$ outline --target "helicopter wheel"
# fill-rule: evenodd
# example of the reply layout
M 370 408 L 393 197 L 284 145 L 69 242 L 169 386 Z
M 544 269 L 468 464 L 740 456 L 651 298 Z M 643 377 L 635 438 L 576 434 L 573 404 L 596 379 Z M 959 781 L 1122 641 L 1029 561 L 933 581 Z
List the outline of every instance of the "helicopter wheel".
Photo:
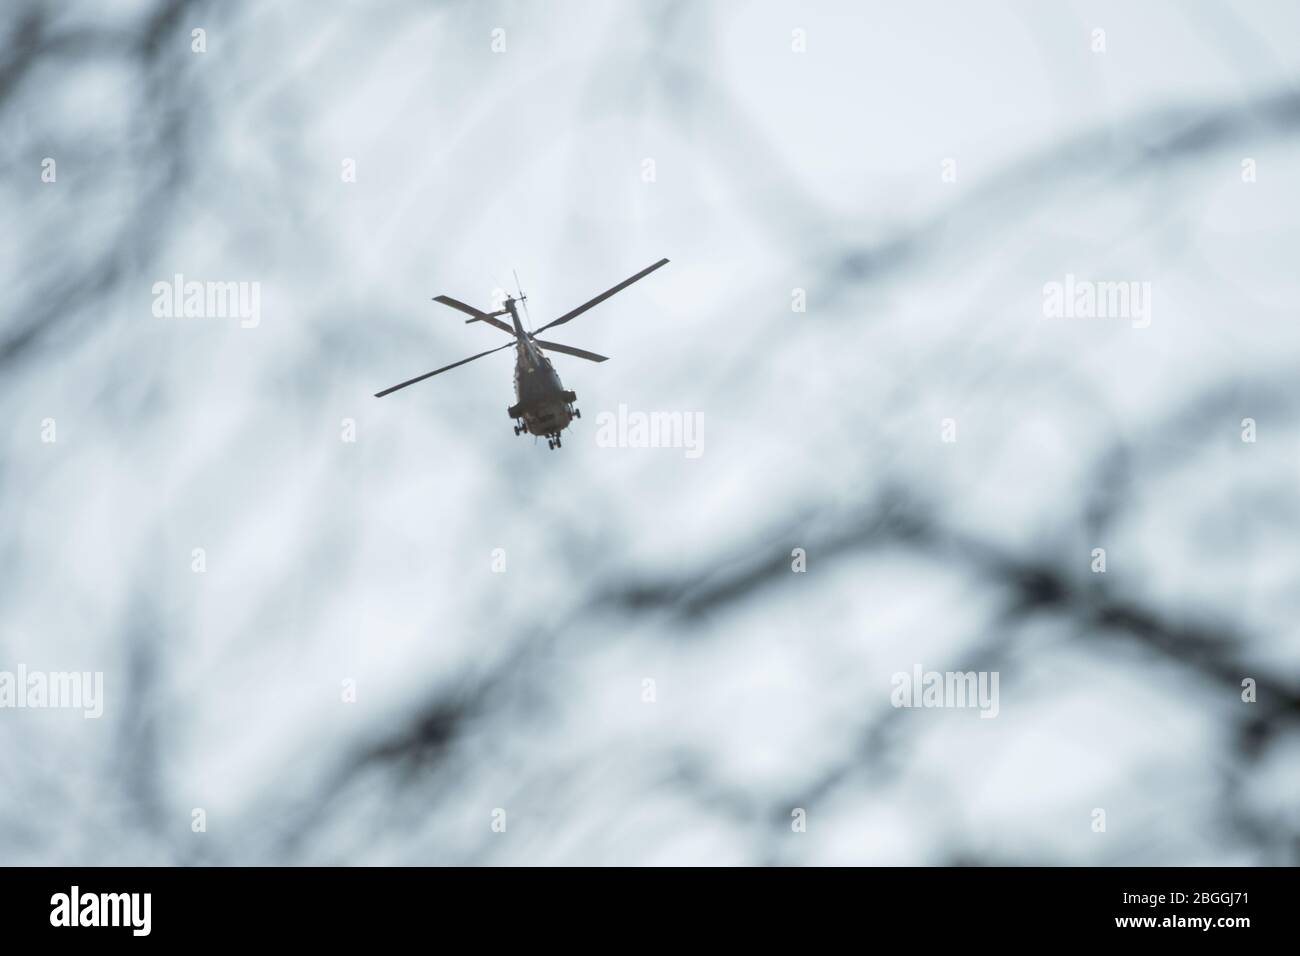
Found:
M 579 409 L 574 409 L 573 412 L 574 417 L 580 419 L 581 417 L 581 413 Z
M 548 448 L 553 450 L 555 446 L 554 440 L 552 439 L 548 439 Z

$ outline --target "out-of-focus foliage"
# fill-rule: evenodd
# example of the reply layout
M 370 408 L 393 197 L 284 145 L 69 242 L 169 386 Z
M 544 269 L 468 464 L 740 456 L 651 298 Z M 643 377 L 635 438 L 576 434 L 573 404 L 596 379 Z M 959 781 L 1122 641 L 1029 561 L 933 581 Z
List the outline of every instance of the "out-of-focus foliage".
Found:
M 10 238 L 0 249 L 6 303 L 0 329 L 0 666 L 105 672 L 105 716 L 0 709 L 0 863 L 1282 863 L 1298 859 L 1300 759 L 1298 283 L 1300 236 L 1300 9 L 1289 3 L 752 3 L 12 3 L 0 11 L 0 183 Z M 555 358 L 585 414 L 558 453 L 510 434 L 510 351 L 379 401 L 375 390 L 499 343 L 499 334 L 428 301 L 443 292 L 485 307 L 518 268 L 539 325 L 663 255 L 673 264 L 563 329 L 561 341 L 614 356 L 602 366 Z M 1000 714 L 892 708 L 890 675 L 914 667 L 1000 672 Z M 1070 276 L 1152 283 L 1151 324 L 1044 318 L 1043 286 Z M 174 277 L 260 283 L 261 321 L 156 318 L 153 285 Z M 599 446 L 596 418 L 619 407 L 703 414 L 704 453 Z

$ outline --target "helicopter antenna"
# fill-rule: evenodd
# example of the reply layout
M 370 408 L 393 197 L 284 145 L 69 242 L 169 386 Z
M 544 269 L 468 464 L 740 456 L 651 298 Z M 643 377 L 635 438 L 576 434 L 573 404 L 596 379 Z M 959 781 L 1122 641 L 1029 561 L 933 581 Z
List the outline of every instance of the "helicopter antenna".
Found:
M 529 332 L 532 333 L 532 327 L 531 318 L 527 304 L 527 298 L 524 294 L 518 277 L 517 270 L 512 269 L 516 284 L 517 289 L 519 293 L 519 299 L 523 304 Z

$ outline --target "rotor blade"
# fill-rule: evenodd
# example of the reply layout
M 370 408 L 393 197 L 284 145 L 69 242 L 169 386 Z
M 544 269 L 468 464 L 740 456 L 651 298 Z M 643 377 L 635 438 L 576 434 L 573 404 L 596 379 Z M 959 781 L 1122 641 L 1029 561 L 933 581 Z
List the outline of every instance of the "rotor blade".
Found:
M 581 314 L 670 262 L 666 257 L 642 271 L 606 291 L 566 314 L 535 330 L 539 333 L 549 328 L 566 323 Z
M 508 333 L 514 335 L 513 329 L 508 325 L 490 314 L 481 311 L 460 301 L 445 295 L 441 295 L 433 298 L 433 300 L 469 315 L 475 320 L 483 321 Z
M 433 300 L 479 319 L 483 319 L 487 318 L 487 314 L 465 303 L 446 295 L 433 296 Z
M 608 357 L 584 350 L 547 341 L 534 339 L 535 344 L 546 350 L 567 354 L 586 359 L 593 362 L 602 362 L 607 361 Z
M 485 351 L 417 377 L 376 393 L 374 397 L 383 397 L 396 391 L 472 361 L 503 349 L 512 347 L 515 343 L 512 341 L 496 348 Z

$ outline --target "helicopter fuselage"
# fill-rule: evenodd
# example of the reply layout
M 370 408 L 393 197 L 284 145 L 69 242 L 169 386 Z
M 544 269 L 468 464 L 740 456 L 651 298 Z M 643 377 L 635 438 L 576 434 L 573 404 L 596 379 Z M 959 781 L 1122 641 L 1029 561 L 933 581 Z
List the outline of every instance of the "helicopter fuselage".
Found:
M 513 301 L 507 300 L 506 306 L 516 330 L 516 359 L 514 380 L 516 403 L 507 410 L 510 417 L 516 420 L 515 434 L 526 433 L 548 438 L 554 448 L 560 444 L 560 434 L 578 414 L 573 405 L 577 395 L 565 389 L 551 362 L 524 332 L 515 311 Z
M 569 425 L 574 416 L 572 404 L 576 397 L 574 393 L 566 391 L 550 360 L 530 343 L 520 342 L 517 347 L 514 382 L 515 386 L 516 404 L 509 410 L 512 417 L 517 419 L 523 431 L 545 437 L 554 437 Z

